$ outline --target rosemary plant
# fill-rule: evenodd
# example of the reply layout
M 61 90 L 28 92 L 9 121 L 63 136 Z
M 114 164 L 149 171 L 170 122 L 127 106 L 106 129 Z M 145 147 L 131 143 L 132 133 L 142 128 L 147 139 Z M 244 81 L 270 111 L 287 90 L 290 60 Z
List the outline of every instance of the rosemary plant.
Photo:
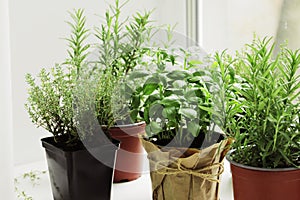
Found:
M 99 58 L 96 62 L 97 62 L 96 68 L 93 73 L 99 73 L 98 86 L 98 91 L 96 97 L 96 102 L 97 110 L 99 111 L 98 118 L 100 124 L 109 126 L 117 124 L 135 123 L 136 119 L 130 119 L 130 103 L 128 97 L 124 96 L 124 92 L 119 89 L 122 88 L 123 81 L 127 76 L 128 73 L 141 64 L 143 56 L 150 51 L 148 44 L 148 42 L 153 35 L 152 31 L 153 27 L 150 20 L 151 12 L 140 13 L 138 12 L 132 16 L 121 20 L 120 17 L 121 11 L 127 2 L 127 1 L 121 4 L 119 0 L 116 0 L 114 5 L 110 5 L 109 9 L 105 12 L 105 22 L 98 28 L 96 28 L 95 36 L 97 37 L 99 42 L 96 46 L 98 52 Z
M 237 100 L 228 99 L 228 105 L 235 105 L 242 110 L 237 114 L 241 117 L 231 119 L 239 121 L 230 122 L 226 123 L 227 130 L 235 130 L 233 147 L 235 150 L 232 155 L 232 159 L 237 162 L 250 166 L 268 168 L 296 167 L 300 167 L 300 104 L 299 100 L 300 88 L 300 77 L 298 73 L 300 62 L 300 55 L 299 50 L 293 51 L 284 47 L 275 55 L 273 50 L 275 45 L 271 43 L 271 38 L 265 38 L 263 39 L 254 39 L 253 43 L 247 45 L 245 51 L 238 53 L 231 64 L 234 66 L 238 74 L 242 77 L 243 87 L 236 87 L 234 90 L 241 98 Z M 239 129 L 244 131 L 235 131 Z

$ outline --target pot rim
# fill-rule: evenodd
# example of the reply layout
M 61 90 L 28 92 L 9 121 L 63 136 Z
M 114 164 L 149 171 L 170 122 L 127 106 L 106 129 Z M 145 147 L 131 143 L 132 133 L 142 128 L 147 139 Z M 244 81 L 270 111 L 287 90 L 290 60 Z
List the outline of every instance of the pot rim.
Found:
M 236 150 L 234 149 L 230 150 L 226 155 L 226 158 L 230 163 L 231 164 L 241 168 L 252 170 L 258 171 L 273 172 L 282 172 L 289 171 L 300 170 L 300 168 L 295 168 L 291 167 L 285 168 L 263 168 L 250 166 L 242 164 L 232 160 L 230 157 L 230 155 Z
M 141 125 L 145 124 L 145 121 L 140 121 L 142 122 L 138 122 L 130 124 L 118 125 L 114 125 L 109 128 L 121 128 L 132 127 Z M 100 125 L 103 127 L 107 127 L 107 125 Z

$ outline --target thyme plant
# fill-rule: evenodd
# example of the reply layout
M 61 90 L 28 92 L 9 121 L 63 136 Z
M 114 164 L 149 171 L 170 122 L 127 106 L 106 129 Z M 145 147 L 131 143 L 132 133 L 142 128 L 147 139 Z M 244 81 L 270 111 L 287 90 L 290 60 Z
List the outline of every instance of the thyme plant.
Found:
M 85 27 L 86 18 L 84 17 L 82 8 L 74 11 L 74 14 L 71 14 L 73 21 L 69 23 L 71 27 L 72 31 L 71 35 L 68 39 L 70 49 L 68 50 L 69 58 L 62 64 L 58 64 L 51 68 L 49 71 L 43 68 L 38 75 L 38 81 L 30 74 L 26 74 L 26 81 L 29 86 L 28 93 L 29 95 L 25 106 L 33 123 L 40 127 L 42 127 L 54 135 L 55 140 L 60 141 L 63 139 L 67 144 L 72 145 L 76 144 L 79 140 L 76 128 L 76 123 L 74 119 L 74 88 L 78 79 L 82 65 L 87 55 L 89 47 L 86 43 L 86 39 L 88 35 L 88 31 Z

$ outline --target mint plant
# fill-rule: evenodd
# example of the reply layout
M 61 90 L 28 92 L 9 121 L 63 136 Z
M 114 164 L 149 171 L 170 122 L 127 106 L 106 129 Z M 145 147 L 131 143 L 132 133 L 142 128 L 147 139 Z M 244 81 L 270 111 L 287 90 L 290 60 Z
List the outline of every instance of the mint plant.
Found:
M 146 79 L 142 85 L 137 87 L 131 97 L 132 112 L 130 116 L 134 119 L 140 117 L 147 123 L 146 132 L 149 137 L 156 136 L 158 140 L 175 140 L 175 144 L 179 146 L 184 146 L 187 144 L 191 144 L 193 140 L 201 134 L 209 134 L 210 126 L 212 122 L 212 98 L 210 93 L 204 80 L 204 71 L 197 68 L 200 61 L 188 60 L 189 54 L 185 53 L 183 59 L 163 49 L 159 49 L 156 54 L 153 60 L 155 67 L 155 72 L 139 71 L 134 71 L 129 75 L 129 79 L 135 81 L 142 77 Z M 171 65 L 173 69 L 168 69 Z

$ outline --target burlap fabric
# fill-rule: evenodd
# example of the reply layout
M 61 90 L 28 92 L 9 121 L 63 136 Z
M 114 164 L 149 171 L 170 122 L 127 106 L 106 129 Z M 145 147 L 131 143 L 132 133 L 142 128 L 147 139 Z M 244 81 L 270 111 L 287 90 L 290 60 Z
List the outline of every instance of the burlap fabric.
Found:
M 219 188 L 220 176 L 224 170 L 223 165 L 223 160 L 229 148 L 229 140 L 224 140 L 207 148 L 200 150 L 191 148 L 187 149 L 179 148 L 167 148 L 165 147 L 161 148 L 151 142 L 141 139 L 144 147 L 147 152 L 151 170 L 150 174 L 152 183 L 152 190 L 153 200 L 219 200 Z

